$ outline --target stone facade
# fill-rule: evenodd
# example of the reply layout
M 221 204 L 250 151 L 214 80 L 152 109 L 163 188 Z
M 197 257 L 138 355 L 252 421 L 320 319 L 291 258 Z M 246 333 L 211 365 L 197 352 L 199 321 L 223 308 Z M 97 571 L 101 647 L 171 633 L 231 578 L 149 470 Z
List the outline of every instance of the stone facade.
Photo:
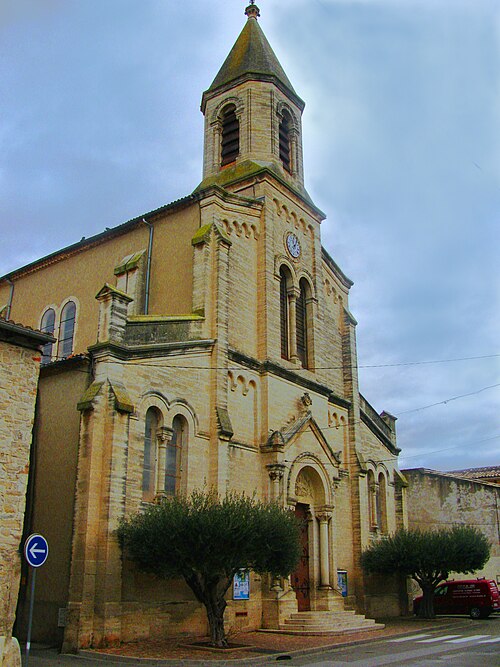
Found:
M 30 453 L 40 361 L 40 345 L 51 338 L 0 318 L 0 551 L 0 667 L 16 667 L 21 665 L 19 644 L 12 634 L 19 589 L 21 566 L 20 550 L 26 501 L 26 493 L 30 463 Z
M 500 582 L 500 546 L 499 523 L 500 489 L 499 485 L 461 477 L 455 473 L 447 473 L 419 468 L 403 471 L 409 485 L 407 490 L 409 527 L 425 530 L 450 526 L 457 524 L 474 526 L 481 530 L 489 540 L 491 545 L 490 559 L 482 570 L 477 572 L 474 576 L 482 576 Z M 462 575 L 451 575 L 457 578 L 467 578 Z
M 260 28 L 252 4 L 244 30 L 201 103 L 205 118 L 204 179 L 191 195 L 15 272 L 14 312 L 38 324 L 51 303 L 59 320 L 59 304 L 73 301 L 76 312 L 71 351 L 90 360 L 78 377 L 86 380 L 78 400 L 69 389 L 58 399 L 67 406 L 66 419 L 72 424 L 66 445 L 78 454 L 72 472 L 75 479 L 74 522 L 60 534 L 63 541 L 73 538 L 68 591 L 58 602 L 67 612 L 64 649 L 106 645 L 180 631 L 206 631 L 205 614 L 182 581 L 164 585 L 138 572 L 121 554 L 114 534 L 119 521 L 165 493 L 179 493 L 212 486 L 222 494 L 231 489 L 278 501 L 306 518 L 303 570 L 278 581 L 252 575 L 250 601 L 229 601 L 226 621 L 231 629 L 277 628 L 296 607 L 321 611 L 344 607 L 336 573 L 347 571 L 347 605 L 365 613 L 400 613 L 398 593 L 364 577 L 359 565 L 360 552 L 371 541 L 405 523 L 405 482 L 399 471 L 394 417 L 378 412 L 358 393 L 356 323 L 348 308 L 350 281 L 321 245 L 321 225 L 325 218 L 304 189 L 301 118 L 304 105 L 287 79 Z M 49 453 L 61 446 L 48 429 L 40 433 L 39 448 Z M 38 616 L 38 639 L 54 635 L 47 614 Z M 74 362 L 60 359 L 55 346 L 51 358 L 61 373 Z M 39 409 L 51 399 L 48 385 Z M 58 574 L 46 566 L 47 583 Z M 225 150 L 233 151 L 228 164 L 222 164 Z M 46 419 L 58 421 L 56 405 Z M 10 285 L 0 281 L 0 299 Z M 35 506 L 40 522 L 50 518 Z M 67 491 L 60 494 L 72 513 Z M 59 494 L 55 473 L 52 494 Z

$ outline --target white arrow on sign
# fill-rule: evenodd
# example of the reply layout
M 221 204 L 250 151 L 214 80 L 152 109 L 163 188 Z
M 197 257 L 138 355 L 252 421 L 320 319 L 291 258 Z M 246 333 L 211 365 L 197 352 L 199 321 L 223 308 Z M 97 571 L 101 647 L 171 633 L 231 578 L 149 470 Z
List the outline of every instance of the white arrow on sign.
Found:
M 38 549 L 34 548 L 39 544 L 37 543 L 35 543 L 29 550 L 29 552 L 34 560 L 35 558 L 36 560 L 36 555 L 34 554 L 45 554 L 47 550 L 43 549 Z
M 29 565 L 35 568 L 39 567 L 44 564 L 48 556 L 49 548 L 47 541 L 41 534 L 31 534 L 25 542 L 24 551 L 25 557 Z

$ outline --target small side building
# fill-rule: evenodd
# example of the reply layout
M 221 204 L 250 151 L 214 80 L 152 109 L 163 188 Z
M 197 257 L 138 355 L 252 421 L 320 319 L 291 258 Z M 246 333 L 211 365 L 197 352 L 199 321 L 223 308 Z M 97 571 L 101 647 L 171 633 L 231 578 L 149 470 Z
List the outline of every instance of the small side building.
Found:
M 20 550 L 25 510 L 33 425 L 42 346 L 55 340 L 49 335 L 0 318 L 0 536 L 0 667 L 17 667 L 21 665 L 19 645 L 16 639 L 12 637 L 20 579 L 21 563 Z
M 477 572 L 475 576 L 484 577 L 500 582 L 500 485 L 463 476 L 458 472 L 442 472 L 421 468 L 403 470 L 409 485 L 407 489 L 408 524 L 410 528 L 419 528 L 423 530 L 440 528 L 458 524 L 473 526 L 481 530 L 491 542 L 491 557 L 483 569 Z
M 490 466 L 451 471 L 451 474 L 479 481 L 500 485 L 500 466 Z

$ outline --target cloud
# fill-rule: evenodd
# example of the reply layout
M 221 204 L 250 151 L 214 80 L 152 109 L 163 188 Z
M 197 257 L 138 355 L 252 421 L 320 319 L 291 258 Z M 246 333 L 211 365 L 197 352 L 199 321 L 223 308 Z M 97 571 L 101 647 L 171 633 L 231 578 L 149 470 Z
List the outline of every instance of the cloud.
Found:
M 498 218 L 500 209 L 500 71 L 499 64 L 500 10 L 497 0 L 301 0 L 266 0 L 261 7 L 261 25 L 298 93 L 307 102 L 303 120 L 306 186 L 316 204 L 328 214 L 322 226 L 323 244 L 353 282 L 349 307 L 357 319 L 359 366 L 475 356 L 499 352 Z M 199 108 L 202 91 L 209 86 L 244 24 L 244 5 L 235 8 L 220 0 L 211 3 L 120 0 L 43 0 L 5 0 L 0 6 L 0 56 L 4 64 L 0 73 L 0 221 L 5 248 L 0 260 L 0 274 L 191 192 L 201 180 L 203 120 Z M 485 439 L 496 434 L 498 395 L 493 391 L 414 413 L 405 411 L 494 384 L 499 368 L 496 358 L 425 366 L 360 368 L 361 390 L 378 411 L 402 412 L 397 426 L 403 455 L 427 467 L 455 466 L 498 463 L 498 442 Z

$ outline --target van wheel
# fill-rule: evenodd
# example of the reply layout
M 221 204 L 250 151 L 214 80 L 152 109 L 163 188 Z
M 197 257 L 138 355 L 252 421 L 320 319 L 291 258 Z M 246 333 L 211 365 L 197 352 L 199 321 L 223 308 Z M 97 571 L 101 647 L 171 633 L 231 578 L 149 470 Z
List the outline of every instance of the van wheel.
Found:
M 482 617 L 482 610 L 478 607 L 472 607 L 469 613 L 471 618 L 474 619 L 478 619 Z

